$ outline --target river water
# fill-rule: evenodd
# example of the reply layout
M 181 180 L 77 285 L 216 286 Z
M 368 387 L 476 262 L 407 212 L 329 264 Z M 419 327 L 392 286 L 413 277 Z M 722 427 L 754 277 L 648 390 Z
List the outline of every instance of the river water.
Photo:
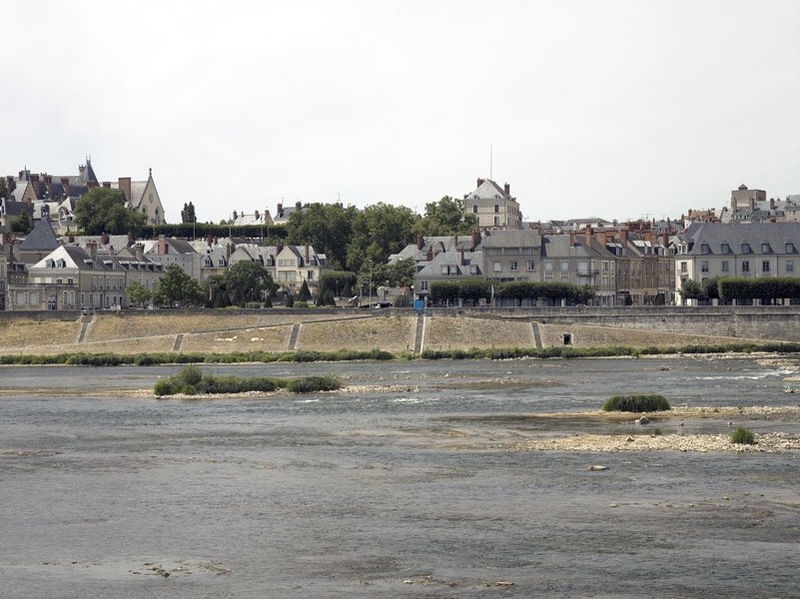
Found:
M 249 376 L 300 376 L 333 372 L 358 390 L 342 393 L 195 400 L 165 399 L 132 393 L 178 371 L 180 367 L 3 367 L 0 379 L 0 598 L 257 597 L 800 597 L 800 456 L 798 452 L 746 453 L 509 451 L 505 442 L 537 435 L 632 431 L 634 425 L 587 420 L 550 422 L 524 417 L 542 412 L 596 410 L 611 394 L 662 393 L 674 405 L 702 406 L 797 405 L 798 395 L 785 392 L 800 373 L 799 360 L 672 358 L 664 359 L 467 361 L 203 366 L 208 372 Z M 685 432 L 729 432 L 729 422 L 709 419 L 683 422 Z M 750 421 L 748 428 L 798 432 L 797 422 Z M 681 424 L 665 420 L 665 434 Z M 609 468 L 601 472 L 587 470 L 593 463 Z M 397 385 L 378 392 L 376 385 Z

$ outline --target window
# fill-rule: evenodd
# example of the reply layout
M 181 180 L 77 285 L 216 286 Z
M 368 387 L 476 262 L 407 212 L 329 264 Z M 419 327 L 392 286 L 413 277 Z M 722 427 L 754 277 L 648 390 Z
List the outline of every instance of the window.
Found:
M 518 271 L 518 262 L 516 261 L 511 261 L 510 264 L 510 270 L 513 271 Z
M 498 261 L 494 262 L 493 263 L 493 271 L 496 272 L 501 272 L 502 270 L 502 263 Z
M 723 260 L 721 266 L 721 271 L 725 273 L 729 272 L 729 261 L 725 260 Z
M 721 246 L 721 253 L 727 254 L 731 253 L 731 249 L 729 244 L 727 243 L 722 243 Z
M 761 253 L 768 254 L 766 253 L 771 253 L 771 248 L 769 243 L 762 243 L 761 246 Z
M 701 264 L 701 272 L 706 273 L 710 272 L 709 271 L 709 262 L 707 261 L 702 261 Z
M 499 208 L 500 208 L 498 204 L 495 204 L 494 207 L 494 213 L 498 213 L 500 212 Z
M 785 264 L 785 268 L 786 272 L 794 272 L 793 265 L 793 260 L 787 260 Z
M 493 222 L 494 226 L 498 226 L 500 225 L 500 221 L 498 216 L 496 216 L 493 218 Z
M 743 260 L 741 265 L 743 274 L 744 273 L 749 272 L 749 261 L 745 260 Z
M 747 254 L 751 253 L 751 249 L 749 243 L 743 243 L 741 247 L 741 253 L 746 254 Z
M 534 271 L 535 269 L 535 262 L 533 261 L 527 261 L 527 271 Z
M 478 212 L 478 205 L 473 204 L 472 208 L 472 212 L 475 214 L 479 213 Z
M 762 273 L 766 273 L 770 272 L 770 263 L 768 260 L 764 260 L 763 262 L 762 260 Z
M 701 246 L 701 254 L 709 254 L 710 252 L 710 247 L 708 243 L 702 243 Z
M 680 263 L 680 271 L 683 275 L 688 273 L 688 264 L 685 260 Z
M 562 273 L 568 273 L 570 269 L 570 267 L 569 262 L 563 260 L 560 264 L 560 268 Z
M 428 290 L 428 281 L 426 280 L 422 280 L 421 283 L 421 290 L 426 291 Z
M 796 252 L 795 245 L 791 242 L 787 242 L 785 245 L 785 253 L 789 254 L 794 253 Z
M 545 264 L 545 272 L 552 273 L 554 269 L 554 265 L 552 261 L 546 261 Z

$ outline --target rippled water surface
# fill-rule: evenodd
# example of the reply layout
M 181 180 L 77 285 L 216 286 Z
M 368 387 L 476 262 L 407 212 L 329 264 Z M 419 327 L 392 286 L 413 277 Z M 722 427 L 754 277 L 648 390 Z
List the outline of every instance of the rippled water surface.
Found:
M 800 395 L 787 393 L 800 373 L 798 360 L 682 359 L 463 361 L 323 364 L 216 365 L 203 368 L 218 374 L 294 376 L 333 372 L 358 389 L 347 393 L 204 400 L 160 400 L 132 393 L 178 371 L 180 367 L 7 367 L 0 370 L 0 597 L 662 597 L 800 597 L 797 553 L 800 536 L 800 457 L 797 452 L 766 454 L 651 452 L 508 452 L 506 442 L 531 435 L 626 431 L 630 425 L 577 420 L 554 423 L 524 417 L 541 412 L 595 410 L 612 394 L 638 392 L 664 394 L 674 406 L 798 405 Z M 727 421 L 686 421 L 686 432 L 728 432 Z M 747 427 L 797 432 L 797 424 L 753 421 Z M 377 392 L 373 386 L 392 384 L 394 390 Z M 608 471 L 588 471 L 591 464 L 603 464 Z

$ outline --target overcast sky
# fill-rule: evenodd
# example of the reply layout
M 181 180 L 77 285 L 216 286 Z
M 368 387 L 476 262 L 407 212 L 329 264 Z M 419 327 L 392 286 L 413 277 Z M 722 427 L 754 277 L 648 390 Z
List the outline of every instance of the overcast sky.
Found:
M 510 184 L 526 219 L 677 217 L 686 210 L 727 206 L 731 190 L 743 183 L 775 197 L 800 193 L 800 0 L 586 0 L 319 1 L 5 0 L 3 9 L 0 165 L 6 175 L 26 168 L 55 175 L 75 174 L 88 154 L 100 180 L 146 179 L 150 167 L 169 222 L 179 222 L 183 203 L 193 201 L 199 221 L 217 222 L 237 212 L 274 211 L 278 202 L 337 202 L 362 207 L 380 202 L 405 205 L 421 213 L 428 202 L 472 192 L 479 176 Z

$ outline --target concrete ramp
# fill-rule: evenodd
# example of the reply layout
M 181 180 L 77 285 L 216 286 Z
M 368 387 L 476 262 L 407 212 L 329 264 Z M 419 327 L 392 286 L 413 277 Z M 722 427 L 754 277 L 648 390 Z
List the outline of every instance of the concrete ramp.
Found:
M 423 314 L 419 314 L 417 317 L 414 352 L 419 355 L 423 350 L 424 343 L 425 321 L 425 317 Z
M 291 351 L 295 351 L 296 349 L 297 341 L 299 336 L 300 328 L 301 327 L 300 323 L 295 323 L 292 327 L 289 343 L 288 350 Z

